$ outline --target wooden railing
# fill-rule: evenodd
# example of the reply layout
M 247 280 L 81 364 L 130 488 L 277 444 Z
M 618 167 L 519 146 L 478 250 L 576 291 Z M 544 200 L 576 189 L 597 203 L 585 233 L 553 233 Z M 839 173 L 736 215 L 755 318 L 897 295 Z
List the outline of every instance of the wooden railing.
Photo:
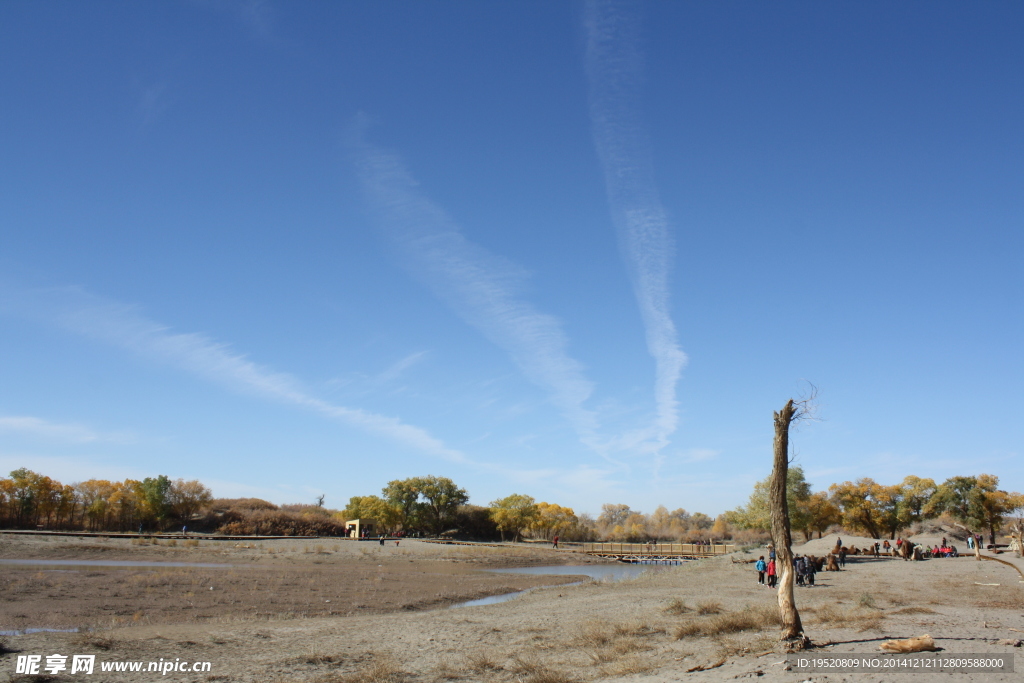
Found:
M 708 545 L 680 543 L 622 543 L 600 542 L 588 542 L 586 543 L 567 543 L 559 544 L 567 548 L 590 554 L 617 555 L 696 556 L 708 556 L 721 555 L 733 552 L 736 547 L 732 544 L 714 544 Z

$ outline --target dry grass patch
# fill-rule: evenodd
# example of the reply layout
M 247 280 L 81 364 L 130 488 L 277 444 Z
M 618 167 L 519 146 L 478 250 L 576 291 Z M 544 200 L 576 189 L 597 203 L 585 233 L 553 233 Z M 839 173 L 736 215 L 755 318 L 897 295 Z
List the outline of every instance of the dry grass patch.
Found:
M 653 627 L 642 620 L 611 624 L 593 621 L 583 625 L 573 640 L 573 644 L 582 649 L 595 665 L 604 665 L 617 662 L 615 670 L 603 668 L 605 675 L 618 675 L 618 666 L 632 669 L 640 667 L 640 663 L 627 664 L 621 660 L 625 657 L 636 659 L 635 654 L 653 649 L 647 641 L 647 637 L 660 633 L 665 633 L 663 629 Z M 629 673 L 624 668 L 622 673 Z
M 471 655 L 467 660 L 466 668 L 476 673 L 482 673 L 488 671 L 499 671 L 503 667 L 484 652 L 479 654 Z
M 615 636 L 648 636 L 664 632 L 664 629 L 652 627 L 645 622 L 638 620 L 616 624 L 613 628 L 613 632 Z
M 390 655 L 376 655 L 371 664 L 360 672 L 349 674 L 331 674 L 317 679 L 321 683 L 403 683 L 409 679 L 409 674 L 401 669 Z
M 612 639 L 612 635 L 606 623 L 598 621 L 588 621 L 581 626 L 574 639 L 576 643 L 583 646 L 600 647 L 607 645 Z
M 890 614 L 895 615 L 925 614 L 938 614 L 938 612 L 928 607 L 914 606 L 909 606 L 891 612 Z
M 675 598 L 667 604 L 663 609 L 664 612 L 671 615 L 679 615 L 689 611 L 691 609 L 686 605 L 684 600 L 680 598 Z
M 778 626 L 782 621 L 777 606 L 772 604 L 762 604 L 746 607 L 737 611 L 716 615 L 709 619 L 694 620 L 680 625 L 674 631 L 675 638 L 680 639 L 690 636 L 715 636 L 746 631 L 758 631 L 770 626 Z
M 850 609 L 841 608 L 829 604 L 825 604 L 805 611 L 813 611 L 817 623 L 830 627 L 857 627 L 858 631 L 864 631 L 878 628 L 885 616 L 884 611 L 862 607 Z
M 518 655 L 513 658 L 513 673 L 518 674 L 515 680 L 524 683 L 577 683 L 578 679 L 565 672 L 551 668 L 536 658 L 530 657 L 523 657 Z
M 1002 586 L 1000 587 L 986 587 L 987 591 L 978 591 L 983 597 L 978 600 L 978 605 L 982 607 L 1000 609 L 1020 609 L 1024 604 L 1024 588 L 1018 587 Z
M 630 657 L 601 668 L 601 673 L 605 676 L 619 676 L 648 673 L 654 669 L 655 665 L 645 660 L 635 657 Z
M 697 605 L 697 613 L 700 615 L 709 615 L 720 614 L 722 611 L 722 604 L 717 601 L 705 601 Z
M 434 679 L 436 681 L 449 681 L 462 679 L 464 677 L 462 672 L 454 668 L 448 662 L 443 662 L 436 666 L 433 673 Z

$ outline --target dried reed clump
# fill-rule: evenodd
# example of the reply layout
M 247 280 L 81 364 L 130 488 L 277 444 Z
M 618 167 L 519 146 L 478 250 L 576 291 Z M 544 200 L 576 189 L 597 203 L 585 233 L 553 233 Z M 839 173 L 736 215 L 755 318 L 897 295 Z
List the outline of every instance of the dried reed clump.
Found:
M 513 657 L 513 673 L 518 674 L 516 680 L 525 683 L 576 683 L 579 679 L 563 671 L 550 668 L 545 664 L 534 658 L 518 656 Z
M 697 613 L 700 615 L 712 615 L 722 613 L 722 604 L 717 601 L 705 601 L 697 605 Z
M 478 653 L 470 656 L 467 660 L 466 667 L 471 671 L 478 673 L 482 673 L 486 671 L 498 671 L 502 669 L 500 664 L 485 653 Z
M 644 621 L 640 620 L 618 623 L 613 626 L 613 633 L 617 636 L 647 636 L 659 633 L 664 633 L 663 629 L 652 627 Z
M 776 626 L 781 624 L 781 617 L 777 606 L 772 604 L 762 604 L 745 607 L 738 611 L 715 615 L 711 618 L 695 620 L 682 624 L 675 629 L 674 635 L 677 640 L 690 636 L 714 636 L 745 631 L 757 631 L 769 626 Z
M 606 676 L 622 676 L 647 673 L 655 668 L 654 664 L 645 660 L 635 657 L 629 657 L 611 665 L 602 668 L 602 674 Z
M 318 683 L 402 683 L 410 679 L 410 675 L 399 667 L 392 657 L 388 655 L 375 655 L 371 664 L 360 672 L 349 674 L 329 674 L 318 679 Z
M 938 614 L 938 612 L 927 607 L 915 606 L 909 606 L 891 612 L 892 615 L 917 614 Z
M 584 646 L 599 647 L 607 645 L 612 639 L 612 635 L 605 623 L 598 621 L 588 621 L 580 627 L 575 637 L 576 643 Z
M 462 672 L 455 668 L 449 663 L 447 661 L 443 661 L 436 666 L 433 672 L 433 677 L 435 681 L 445 681 L 458 680 L 464 678 Z
M 673 615 L 679 615 L 689 611 L 691 609 L 686 605 L 684 600 L 680 598 L 675 598 L 667 604 L 663 609 L 665 613 Z

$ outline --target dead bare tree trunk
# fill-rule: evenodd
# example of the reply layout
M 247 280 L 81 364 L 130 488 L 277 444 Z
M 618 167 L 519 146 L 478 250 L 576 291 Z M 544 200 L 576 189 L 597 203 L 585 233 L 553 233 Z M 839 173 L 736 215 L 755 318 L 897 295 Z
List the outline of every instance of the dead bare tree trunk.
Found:
M 783 640 L 804 640 L 802 623 L 795 602 L 795 582 L 791 534 L 787 497 L 787 481 L 789 450 L 788 445 L 790 425 L 798 411 L 791 398 L 780 412 L 774 412 L 774 462 L 769 489 L 769 500 L 771 519 L 771 534 L 776 553 L 777 572 L 779 576 L 778 597 L 782 621 L 782 631 L 781 636 Z

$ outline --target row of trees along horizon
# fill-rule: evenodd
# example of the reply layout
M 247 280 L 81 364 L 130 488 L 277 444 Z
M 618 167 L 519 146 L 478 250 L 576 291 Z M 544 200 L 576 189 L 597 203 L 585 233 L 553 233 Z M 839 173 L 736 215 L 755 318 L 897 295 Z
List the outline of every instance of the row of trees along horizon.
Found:
M 169 479 L 166 475 L 122 482 L 95 479 L 68 485 L 21 467 L 0 480 L 0 528 L 136 532 L 156 532 L 187 525 L 191 531 L 235 535 L 341 536 L 349 519 L 372 519 L 381 532 L 493 540 L 550 539 L 557 535 L 563 541 L 690 542 L 718 539 L 750 544 L 767 540 L 769 530 L 768 477 L 756 484 L 747 504 L 713 518 L 705 514 L 660 506 L 648 515 L 622 504 L 605 504 L 597 517 L 522 494 L 512 494 L 483 506 L 469 505 L 469 494 L 448 478 L 433 475 L 390 481 L 379 495 L 353 496 L 342 511 L 325 507 L 323 496 L 314 504 L 277 505 L 258 498 L 218 499 L 198 480 Z M 948 525 L 987 534 L 992 544 L 1010 516 L 1024 512 L 1024 495 L 998 489 L 998 477 L 988 474 L 952 477 L 938 485 L 931 479 L 909 476 L 897 485 L 885 486 L 867 478 L 831 485 L 827 491 L 813 492 L 800 466 L 788 471 L 787 490 L 791 526 L 808 540 L 834 529 L 881 539 L 916 529 L 922 523 L 939 517 Z

